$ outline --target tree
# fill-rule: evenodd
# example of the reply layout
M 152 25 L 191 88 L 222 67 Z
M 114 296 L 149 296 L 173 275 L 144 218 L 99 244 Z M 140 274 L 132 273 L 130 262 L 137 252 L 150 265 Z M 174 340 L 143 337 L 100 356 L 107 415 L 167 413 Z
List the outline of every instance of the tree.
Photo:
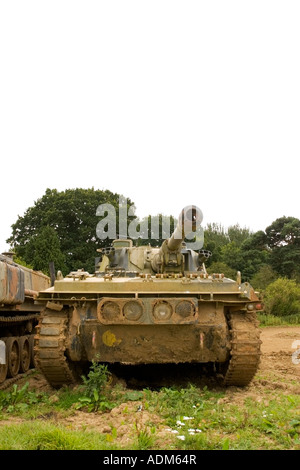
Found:
M 262 266 L 268 263 L 269 259 L 269 250 L 266 244 L 266 237 L 263 231 L 252 233 L 248 232 L 248 237 L 245 230 L 240 237 L 235 237 L 236 241 L 232 241 L 222 247 L 222 259 L 227 265 L 233 269 L 241 271 L 243 280 L 248 281 L 257 273 Z
M 268 244 L 271 248 L 279 248 L 288 244 L 292 244 L 300 246 L 300 220 L 296 218 L 292 217 L 285 217 L 285 216 L 275 220 L 271 225 L 266 228 L 266 232 Z
M 120 195 L 107 190 L 83 189 L 76 189 L 69 189 L 60 192 L 55 189 L 47 189 L 44 195 L 17 220 L 12 226 L 12 234 L 8 241 L 18 256 L 28 263 L 33 264 L 32 260 L 33 256 L 38 264 L 34 268 L 39 270 L 42 254 L 45 248 L 44 240 L 46 232 L 41 230 L 48 227 L 55 231 L 59 244 L 52 239 L 52 248 L 59 249 L 64 256 L 63 264 L 67 272 L 83 268 L 93 273 L 96 253 L 97 248 L 109 245 L 112 240 L 97 238 L 96 228 L 100 217 L 96 215 L 97 207 L 103 204 L 110 204 L 116 210 L 116 225 L 117 231 L 119 226 L 119 207 Z M 133 205 L 131 201 L 125 198 L 126 210 Z M 41 252 L 35 254 L 35 247 L 37 243 Z M 58 257 L 57 262 L 62 262 L 62 258 Z M 62 269 L 58 264 L 55 269 Z M 55 251 L 57 256 L 59 251 Z
M 252 250 L 266 251 L 270 251 L 268 245 L 267 237 L 264 231 L 258 231 L 254 233 L 253 233 L 247 238 L 243 241 L 242 245 L 242 249 L 247 251 Z
M 266 228 L 266 235 L 268 244 L 271 249 L 270 261 L 272 268 L 282 276 L 290 278 L 300 278 L 300 220 L 293 217 L 282 217 L 275 220 L 271 225 Z
M 253 233 L 242 243 L 240 248 L 241 252 L 241 267 L 243 278 L 244 280 L 248 281 L 264 266 L 269 263 L 270 255 L 270 251 L 267 245 L 265 232 L 261 231 Z
M 213 255 L 209 259 L 207 264 L 208 266 L 213 263 L 219 261 L 223 261 L 222 256 L 222 247 L 230 242 L 228 235 L 225 231 L 224 227 L 220 224 L 212 223 L 207 225 L 204 232 L 204 249 L 211 251 Z
M 242 269 L 242 252 L 240 247 L 238 247 L 235 241 L 233 241 L 223 246 L 221 251 L 222 255 L 222 259 L 224 263 L 228 265 L 231 268 L 237 271 Z
M 41 228 L 40 232 L 32 238 L 31 242 L 26 245 L 26 259 L 31 259 L 32 264 L 34 267 L 34 269 L 42 271 L 48 275 L 50 274 L 49 269 L 49 263 L 53 261 L 55 266 L 59 267 L 60 271 L 66 272 L 67 270 L 65 263 L 65 257 L 61 250 L 60 246 L 60 242 L 56 232 L 51 226 L 46 226 Z
M 270 283 L 275 281 L 278 276 L 277 275 L 274 271 L 270 265 L 266 264 L 261 266 L 259 270 L 254 274 L 250 281 L 251 285 L 255 288 L 253 289 L 258 289 L 264 291 L 266 288 Z
M 235 225 L 229 226 L 227 231 L 228 235 L 230 241 L 235 243 L 237 246 L 241 246 L 243 242 L 247 239 L 248 239 L 251 234 L 250 230 L 247 228 L 241 228 L 238 223 Z

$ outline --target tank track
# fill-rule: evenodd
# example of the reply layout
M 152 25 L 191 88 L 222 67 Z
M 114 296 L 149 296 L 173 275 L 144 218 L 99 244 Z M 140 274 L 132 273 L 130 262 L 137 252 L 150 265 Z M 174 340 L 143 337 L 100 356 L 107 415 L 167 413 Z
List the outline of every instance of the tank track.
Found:
M 6 379 L 3 383 L 0 384 L 0 391 L 6 390 L 8 388 L 12 385 L 21 380 L 28 377 L 35 372 L 35 369 L 30 369 L 25 373 L 19 374 L 15 377 Z
M 70 363 L 65 355 L 66 345 L 66 334 L 68 319 L 68 315 L 66 311 L 56 312 L 46 309 L 42 314 L 37 327 L 37 333 L 35 337 L 35 344 L 34 349 L 37 368 L 41 370 L 43 374 L 52 387 L 58 388 L 64 385 L 71 385 L 78 382 L 78 378 Z
M 4 365 L 0 364 L 0 390 L 4 390 L 17 381 L 24 377 L 31 370 L 35 368 L 33 353 L 34 332 L 21 333 L 22 328 L 26 328 L 26 322 L 37 321 L 37 314 L 30 314 L 28 315 L 0 316 L 0 326 L 8 329 L 8 333 L 4 334 L 0 332 L 0 340 L 6 342 L 6 346 L 14 344 L 16 348 L 8 349 L 6 356 L 6 364 Z
M 227 370 L 224 379 L 224 384 L 228 386 L 245 386 L 249 384 L 256 373 L 259 366 L 260 358 L 260 350 L 261 340 L 259 339 L 260 333 L 258 326 L 258 322 L 255 314 L 247 314 L 239 312 L 230 314 L 229 322 L 231 338 L 231 356 Z

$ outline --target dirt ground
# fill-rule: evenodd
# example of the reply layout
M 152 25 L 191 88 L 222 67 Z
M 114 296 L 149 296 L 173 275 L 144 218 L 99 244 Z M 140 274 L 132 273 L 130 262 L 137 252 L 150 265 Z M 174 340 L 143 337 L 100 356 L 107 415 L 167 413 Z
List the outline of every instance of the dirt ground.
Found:
M 282 327 L 269 327 L 262 329 L 261 338 L 262 342 L 261 349 L 262 353 L 260 367 L 257 375 L 250 387 L 254 388 L 259 384 L 288 389 L 295 393 L 300 394 L 300 327 Z
M 292 359 L 292 354 L 300 348 L 300 327 L 269 327 L 262 329 L 261 336 L 262 343 L 261 348 L 262 355 L 259 370 L 256 377 L 249 386 L 244 388 L 230 387 L 226 390 L 226 396 L 223 400 L 237 403 L 242 402 L 249 396 L 257 401 L 263 400 L 264 394 L 271 390 L 280 390 L 286 393 L 291 393 L 300 394 L 300 350 L 296 357 L 298 364 L 294 364 Z M 116 428 L 123 444 L 130 438 L 130 431 L 134 424 L 143 428 L 143 424 L 151 422 L 158 426 L 159 432 L 166 439 L 168 434 L 166 431 L 166 427 L 160 424 L 161 419 L 149 413 L 145 409 L 138 413 L 137 410 L 141 404 L 134 402 L 125 403 L 114 409 L 106 416 L 97 415 L 93 416 L 89 413 L 79 413 L 69 418 L 68 421 L 79 428 L 83 425 L 103 432 L 105 430 L 110 433 L 112 427 Z M 299 341 L 297 344 L 297 349 L 292 347 L 295 341 Z
M 259 402 L 270 397 L 270 392 L 276 394 L 276 392 L 291 394 L 300 394 L 300 327 L 269 327 L 261 329 L 261 336 L 262 344 L 261 349 L 262 355 L 259 370 L 251 384 L 245 388 L 231 387 L 224 389 L 226 394 L 222 402 L 243 403 L 245 399 L 250 397 L 254 400 Z M 63 419 L 59 416 L 59 421 L 70 428 L 81 430 L 86 429 L 111 434 L 115 427 L 118 437 L 118 443 L 124 446 L 130 444 L 139 429 L 143 429 L 150 423 L 156 427 L 156 436 L 161 438 L 166 444 L 172 438 L 161 418 L 143 408 L 143 402 L 130 401 L 123 403 L 108 413 L 89 413 L 81 410 Z M 41 374 L 34 374 L 29 378 L 30 386 L 36 390 L 44 390 L 53 393 L 53 402 L 57 398 L 56 391 L 49 386 Z M 210 381 L 209 385 L 212 389 L 220 387 Z M 127 389 L 134 388 L 131 384 L 127 383 Z M 6 424 L 9 422 L 4 419 L 0 424 Z M 205 380 L 198 385 L 204 385 Z M 126 384 L 121 378 L 122 385 Z

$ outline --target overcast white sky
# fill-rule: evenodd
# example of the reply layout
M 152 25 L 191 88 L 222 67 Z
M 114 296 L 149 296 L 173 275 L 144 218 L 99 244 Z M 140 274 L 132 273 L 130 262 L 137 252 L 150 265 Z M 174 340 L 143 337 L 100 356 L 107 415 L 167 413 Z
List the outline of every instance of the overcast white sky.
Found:
M 0 0 L 0 195 L 1 199 L 0 252 L 8 248 L 5 241 L 11 235 L 11 224 L 43 195 L 47 187 L 61 190 L 78 187 L 110 190 L 130 198 L 136 204 L 136 214 L 142 216 L 160 213 L 177 215 L 186 204 L 195 204 L 204 212 L 203 224 L 218 222 L 225 226 L 237 223 L 254 231 L 264 229 L 277 218 L 285 215 L 300 218 L 299 197 L 300 113 L 300 2 L 287 0 L 216 1 L 138 0 L 84 0 L 18 1 Z

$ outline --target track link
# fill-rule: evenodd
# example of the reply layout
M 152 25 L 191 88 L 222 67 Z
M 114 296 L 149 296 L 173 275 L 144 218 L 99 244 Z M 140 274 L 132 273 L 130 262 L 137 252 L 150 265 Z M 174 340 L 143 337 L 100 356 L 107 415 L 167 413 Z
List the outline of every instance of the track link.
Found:
M 21 380 L 28 377 L 35 372 L 35 369 L 31 369 L 25 373 L 19 374 L 15 377 L 6 379 L 3 383 L 0 384 L 0 391 L 6 390 L 8 388 L 12 385 Z
M 260 331 L 258 327 L 258 322 L 255 314 L 246 314 L 237 312 L 235 313 L 231 313 L 229 321 L 231 337 L 231 357 L 228 368 L 225 375 L 224 380 L 225 385 L 244 386 L 248 385 L 251 381 L 256 373 L 259 365 L 261 352 L 260 351 L 261 340 L 259 339 Z
M 67 311 L 55 312 L 46 308 L 39 321 L 37 328 L 37 333 L 35 337 L 35 345 L 34 349 L 37 366 L 42 372 L 52 387 L 58 388 L 64 385 L 71 385 L 77 382 L 77 378 L 65 354 L 66 346 L 66 332 L 68 320 L 68 315 Z

